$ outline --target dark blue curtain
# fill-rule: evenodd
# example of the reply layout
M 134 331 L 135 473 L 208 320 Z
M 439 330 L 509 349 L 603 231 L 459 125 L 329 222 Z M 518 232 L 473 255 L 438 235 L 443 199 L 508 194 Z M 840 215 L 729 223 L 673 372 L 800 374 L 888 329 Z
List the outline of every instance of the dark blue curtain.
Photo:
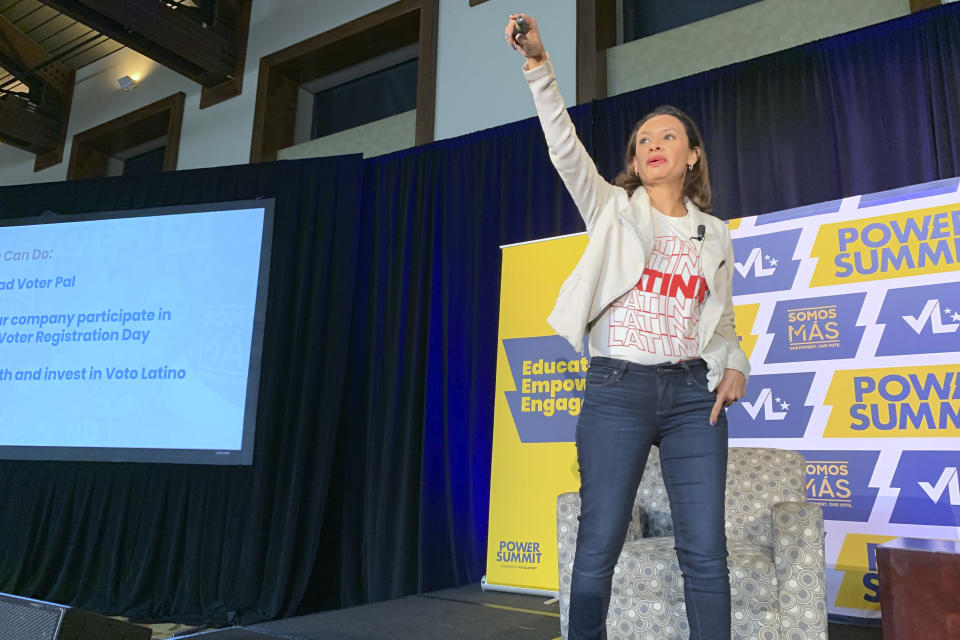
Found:
M 275 196 L 277 217 L 254 467 L 229 469 L 172 465 L 143 468 L 135 465 L 0 462 L 0 589 L 149 620 L 252 621 L 362 603 L 477 581 L 484 572 L 492 426 L 501 245 L 583 230 L 582 224 L 550 165 L 537 121 L 529 120 L 384 157 L 302 161 L 0 189 L 0 216 L 21 217 L 52 209 L 65 213 Z M 622 167 L 623 146 L 634 119 L 660 103 L 677 104 L 699 121 L 706 138 L 718 216 L 725 218 L 761 213 L 958 175 L 960 162 L 960 5 L 949 5 L 882 25 L 573 109 L 574 122 L 603 174 L 611 179 Z M 515 91 L 526 91 L 515 67 L 503 72 L 515 75 Z
M 762 57 L 594 103 L 594 155 L 603 174 L 611 178 L 622 168 L 625 141 L 634 121 L 660 104 L 672 104 L 689 113 L 700 126 L 705 139 L 715 203 L 715 216 L 725 219 L 751 215 L 960 175 L 960 7 L 949 5 Z
M 329 524 L 340 529 L 330 539 L 340 559 L 337 571 L 325 577 L 327 593 L 339 597 L 338 606 L 378 600 L 479 581 L 485 562 L 499 292 L 500 244 L 563 233 L 579 224 L 579 217 L 549 162 L 542 133 L 529 121 L 366 162 L 358 284 L 354 300 L 354 326 L 349 338 L 351 356 L 345 364 L 347 409 L 340 419 L 351 434 L 334 475 L 342 518 Z M 335 603 L 314 600 L 305 610 Z

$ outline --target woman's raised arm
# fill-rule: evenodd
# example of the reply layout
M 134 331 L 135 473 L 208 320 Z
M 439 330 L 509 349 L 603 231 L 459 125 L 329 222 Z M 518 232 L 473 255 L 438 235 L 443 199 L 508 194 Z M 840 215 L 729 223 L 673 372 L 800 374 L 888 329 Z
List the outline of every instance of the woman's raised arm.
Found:
M 592 231 L 603 205 L 612 198 L 616 188 L 601 177 L 593 161 L 579 140 L 560 93 L 550 60 L 543 46 L 536 20 L 525 14 L 520 13 L 511 15 L 505 31 L 505 38 L 511 46 L 527 59 L 524 69 L 524 75 L 531 89 L 542 128 L 547 142 L 551 160 L 565 184 L 584 220 L 588 232 Z

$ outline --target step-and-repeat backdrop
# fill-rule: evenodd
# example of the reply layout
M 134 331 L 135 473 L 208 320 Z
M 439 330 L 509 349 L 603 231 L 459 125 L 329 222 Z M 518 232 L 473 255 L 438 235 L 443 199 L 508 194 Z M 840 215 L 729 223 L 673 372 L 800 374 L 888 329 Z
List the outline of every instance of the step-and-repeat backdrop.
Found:
M 829 613 L 858 617 L 879 616 L 875 546 L 897 536 L 960 539 L 960 178 L 730 221 L 735 256 L 734 297 L 737 330 L 752 367 L 745 398 L 728 409 L 731 446 L 776 447 L 800 451 L 807 460 L 807 498 L 824 508 Z M 579 487 L 573 440 L 588 363 L 545 323 L 561 284 L 579 258 L 588 238 L 580 234 L 503 247 L 499 341 L 486 582 L 495 585 L 550 591 L 558 589 L 555 521 L 556 496 Z

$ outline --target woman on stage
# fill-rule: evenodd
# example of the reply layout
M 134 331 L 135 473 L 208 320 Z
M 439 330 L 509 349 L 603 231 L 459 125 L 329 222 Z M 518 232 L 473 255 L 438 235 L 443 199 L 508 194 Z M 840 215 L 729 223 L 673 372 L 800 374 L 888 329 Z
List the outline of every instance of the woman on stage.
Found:
M 636 122 L 627 144 L 625 169 L 611 185 L 602 178 L 578 138 L 564 104 L 535 20 L 524 14 L 512 14 L 505 32 L 507 42 L 527 59 L 522 71 L 531 89 L 552 160 L 584 220 L 590 239 L 582 257 L 562 288 L 548 322 L 579 351 L 587 335 L 591 362 L 576 434 L 582 503 L 570 594 L 568 640 L 604 638 L 613 571 L 624 543 L 635 497 L 651 445 L 658 446 L 671 507 L 691 640 L 727 640 L 730 636 L 730 589 L 727 564 L 724 503 L 728 438 L 724 408 L 744 396 L 749 364 L 735 333 L 732 299 L 733 250 L 727 226 L 710 214 L 711 198 L 704 145 L 697 127 L 686 114 L 670 106 L 659 107 Z

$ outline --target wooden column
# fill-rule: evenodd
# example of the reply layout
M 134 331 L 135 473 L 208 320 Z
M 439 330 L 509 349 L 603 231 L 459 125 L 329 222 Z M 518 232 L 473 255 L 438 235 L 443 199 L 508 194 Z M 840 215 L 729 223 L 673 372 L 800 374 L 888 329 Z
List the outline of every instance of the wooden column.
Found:
M 915 12 L 941 5 L 941 0 L 910 0 L 910 9 L 912 13 Z
M 577 95 L 576 100 L 578 104 L 607 97 L 607 79 L 606 50 L 616 44 L 616 0 L 577 0 L 576 7 L 576 69 Z

